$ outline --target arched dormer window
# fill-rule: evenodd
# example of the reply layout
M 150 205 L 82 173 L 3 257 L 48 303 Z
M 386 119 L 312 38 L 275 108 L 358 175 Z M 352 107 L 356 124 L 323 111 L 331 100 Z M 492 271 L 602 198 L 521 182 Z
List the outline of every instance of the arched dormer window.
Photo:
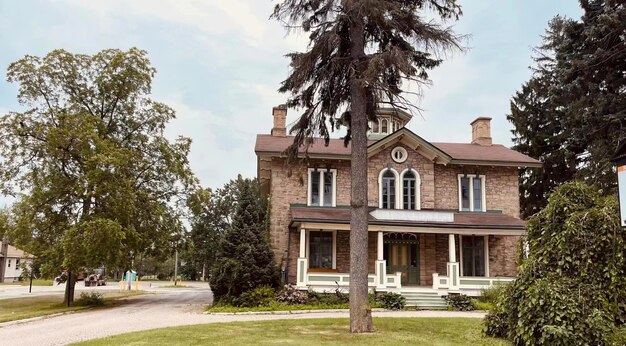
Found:
M 379 121 L 378 119 L 372 122 L 372 132 L 375 133 L 379 133 Z
M 388 120 L 386 119 L 382 119 L 381 124 L 381 133 L 386 134 L 388 133 Z
M 401 174 L 402 184 L 402 208 L 406 210 L 420 210 L 420 179 L 419 175 L 416 171 L 407 169 Z
M 380 192 L 379 197 L 380 203 L 380 208 L 385 209 L 396 209 L 397 205 L 397 196 L 398 176 L 397 172 L 392 169 L 387 168 L 382 171 L 379 176 L 379 182 Z

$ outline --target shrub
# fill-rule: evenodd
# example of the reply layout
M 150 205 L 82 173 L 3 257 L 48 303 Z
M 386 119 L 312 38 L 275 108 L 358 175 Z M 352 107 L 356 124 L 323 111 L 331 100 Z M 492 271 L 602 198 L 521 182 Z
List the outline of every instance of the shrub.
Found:
M 614 346 L 621 346 L 626 345 L 626 326 L 623 326 L 619 328 L 615 328 L 615 330 L 608 336 L 607 341 L 607 345 Z
M 278 295 L 276 300 L 290 305 L 302 304 L 306 304 L 309 300 L 308 292 L 304 292 L 298 289 L 294 286 L 290 284 L 285 285 Z
M 403 310 L 406 305 L 406 298 L 399 294 L 391 292 L 385 292 L 377 296 L 378 303 L 379 302 L 381 307 L 390 310 Z
M 324 292 L 320 293 L 314 291 L 309 288 L 308 294 L 309 302 L 310 304 L 325 305 L 336 305 L 345 304 L 349 302 L 349 296 L 343 292 L 338 284 L 333 293 Z
M 232 303 L 236 306 L 241 307 L 251 307 L 268 306 L 275 301 L 275 292 L 273 288 L 268 286 L 261 286 L 249 291 L 244 292 L 238 297 L 233 299 Z
M 88 293 L 85 292 L 81 293 L 79 299 L 77 299 L 74 303 L 75 306 L 103 306 L 104 302 L 102 294 L 96 292 L 92 292 Z
M 490 311 L 485 317 L 485 325 L 484 332 L 487 336 L 505 338 L 508 336 L 508 315 L 504 312 L 495 309 Z
M 489 287 L 481 290 L 481 295 L 476 299 L 481 302 L 482 302 L 495 304 L 498 300 L 498 299 L 507 288 L 511 284 L 505 283 L 503 284 L 496 284 Z
M 466 295 L 462 294 L 451 294 L 445 298 L 447 304 L 450 309 L 458 311 L 473 311 L 474 309 L 471 298 Z
M 491 302 L 485 302 L 481 301 L 478 299 L 471 299 L 471 300 L 474 310 L 482 310 L 489 311 L 493 309 L 494 308 L 494 304 Z
M 528 256 L 520 265 L 518 279 L 501 293 L 494 310 L 485 318 L 485 333 L 494 336 L 506 336 L 513 344 L 536 345 L 577 345 L 581 344 L 600 345 L 611 344 L 613 337 L 620 338 L 611 332 L 626 319 L 626 233 L 621 231 L 619 224 L 617 199 L 613 197 L 600 197 L 600 192 L 583 183 L 576 182 L 563 185 L 555 190 L 549 198 L 548 205 L 527 222 L 527 239 L 530 250 Z

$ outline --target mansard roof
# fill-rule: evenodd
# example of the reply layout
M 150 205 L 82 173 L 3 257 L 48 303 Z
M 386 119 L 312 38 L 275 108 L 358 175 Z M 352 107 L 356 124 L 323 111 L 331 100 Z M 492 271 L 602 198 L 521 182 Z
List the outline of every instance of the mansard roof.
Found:
M 499 144 L 495 144 L 487 146 L 468 143 L 447 143 L 429 142 L 406 128 L 402 128 L 397 131 L 377 141 L 368 141 L 368 154 L 371 156 L 397 142 L 401 142 L 413 148 L 421 154 L 437 163 L 446 164 L 475 165 L 502 166 L 527 167 L 541 167 L 541 162 L 523 154 Z M 351 146 L 345 146 L 343 139 L 330 139 L 328 147 L 322 138 L 316 138 L 306 150 L 303 146 L 299 151 L 303 156 L 306 154 L 311 158 L 338 159 L 350 159 Z M 287 147 L 293 143 L 294 136 L 280 137 L 262 134 L 258 134 L 256 139 L 255 152 L 260 156 L 282 156 Z

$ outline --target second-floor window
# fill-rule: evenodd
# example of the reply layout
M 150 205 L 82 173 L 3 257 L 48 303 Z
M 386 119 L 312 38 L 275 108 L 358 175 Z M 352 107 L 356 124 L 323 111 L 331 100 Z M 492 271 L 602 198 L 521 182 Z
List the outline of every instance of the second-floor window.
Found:
M 418 209 L 419 205 L 418 196 L 417 190 L 418 192 L 417 178 L 415 174 L 411 171 L 406 171 L 402 177 L 402 187 L 403 209 L 408 210 L 413 210 Z
M 394 172 L 389 169 L 383 173 L 381 183 L 381 207 L 384 209 L 396 209 L 396 178 Z
M 336 169 L 319 169 L 309 168 L 308 201 L 308 206 L 336 206 Z
M 485 175 L 459 175 L 459 211 L 486 211 L 485 200 Z

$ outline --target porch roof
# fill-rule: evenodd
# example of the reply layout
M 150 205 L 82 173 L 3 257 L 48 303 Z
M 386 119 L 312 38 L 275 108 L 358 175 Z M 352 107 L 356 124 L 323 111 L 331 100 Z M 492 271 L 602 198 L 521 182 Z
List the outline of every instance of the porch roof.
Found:
M 523 220 L 498 212 L 485 212 L 479 213 L 447 211 L 440 211 L 426 210 L 414 211 L 415 213 L 442 212 L 447 212 L 453 215 L 453 222 L 424 221 L 406 220 L 396 219 L 392 220 L 386 219 L 378 219 L 370 213 L 377 208 L 371 208 L 368 215 L 369 225 L 384 226 L 399 226 L 404 227 L 427 228 L 468 229 L 479 229 L 483 230 L 488 229 L 493 230 L 497 234 L 497 230 L 514 230 L 519 232 L 523 232 L 525 224 Z M 292 226 L 304 223 L 337 224 L 349 224 L 350 220 L 350 209 L 340 207 L 332 208 L 297 206 L 291 206 Z

